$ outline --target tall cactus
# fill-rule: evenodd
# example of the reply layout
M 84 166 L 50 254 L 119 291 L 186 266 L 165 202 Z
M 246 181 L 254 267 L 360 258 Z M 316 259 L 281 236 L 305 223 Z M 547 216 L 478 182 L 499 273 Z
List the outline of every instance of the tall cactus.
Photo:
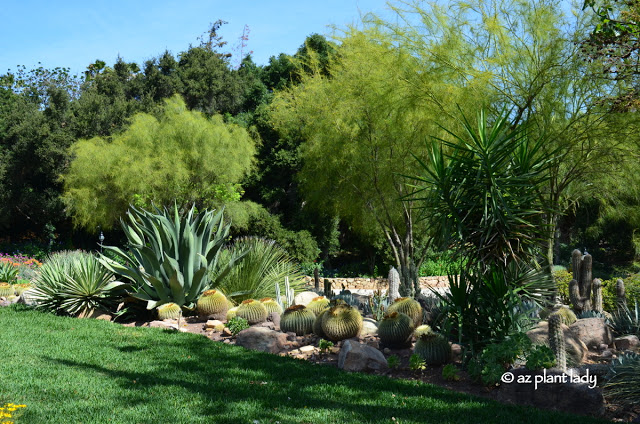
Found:
M 389 303 L 393 303 L 396 299 L 400 297 L 399 291 L 400 281 L 400 276 L 397 270 L 392 266 L 390 269 L 388 277 L 389 289 L 388 293 Z
M 602 283 L 600 279 L 597 278 L 593 280 L 593 304 L 592 306 L 594 311 L 602 313 L 603 311 L 603 304 L 602 287 Z
M 576 312 L 584 312 L 592 310 L 592 267 L 593 261 L 592 256 L 588 253 L 584 255 L 577 248 L 572 253 L 573 278 L 569 285 L 569 293 L 571 302 Z
M 621 279 L 617 279 L 616 286 L 616 298 L 617 308 L 619 311 L 627 308 L 627 304 L 625 288 L 624 281 Z
M 556 360 L 556 366 L 563 371 L 566 372 L 567 367 L 566 352 L 564 334 L 562 327 L 562 322 L 561 317 L 557 314 L 554 313 L 549 316 L 548 324 L 549 328 L 549 339 L 550 347 L 554 352 Z
M 404 297 L 415 297 L 419 295 L 421 290 L 420 288 L 418 276 L 418 271 L 414 263 L 410 259 L 407 264 L 402 266 L 400 269 L 400 281 L 399 294 Z
M 329 279 L 324 279 L 324 296 L 330 298 L 333 296 L 332 288 L 331 287 L 331 283 Z

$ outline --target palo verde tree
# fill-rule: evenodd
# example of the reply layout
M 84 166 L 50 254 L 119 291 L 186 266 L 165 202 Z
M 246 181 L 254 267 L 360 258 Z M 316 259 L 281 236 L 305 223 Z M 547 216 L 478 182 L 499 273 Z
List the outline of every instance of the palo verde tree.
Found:
M 311 204 L 339 216 L 360 233 L 385 238 L 401 276 L 404 295 L 417 295 L 417 271 L 429 240 L 424 228 L 417 225 L 411 203 L 398 200 L 408 194 L 406 182 L 400 175 L 418 167 L 410 152 L 424 152 L 426 135 L 439 131 L 435 120 L 448 116 L 456 103 L 467 105 L 480 97 L 472 94 L 468 84 L 447 72 L 443 73 L 429 59 L 422 61 L 414 56 L 401 44 L 394 44 L 387 34 L 371 28 L 363 31 L 353 30 L 347 32 L 336 54 L 329 62 L 328 71 L 301 75 L 301 84 L 277 93 L 272 106 L 272 120 L 284 134 L 295 131 L 304 138 L 301 148 L 302 169 L 298 176 L 303 194 Z
M 180 97 L 173 97 L 165 102 L 164 108 L 158 117 L 147 114 L 138 114 L 133 117 L 131 124 L 125 131 L 110 138 L 97 137 L 76 142 L 72 147 L 73 160 L 67 173 L 63 175 L 64 187 L 63 199 L 75 224 L 91 231 L 97 227 L 110 228 L 127 210 L 130 204 L 144 208 L 165 205 L 175 201 L 180 204 L 194 203 L 199 207 L 218 207 L 226 203 L 238 201 L 242 195 L 239 183 L 251 168 L 255 152 L 255 143 L 244 129 L 232 124 L 225 124 L 219 114 L 208 118 L 199 112 L 189 111 Z

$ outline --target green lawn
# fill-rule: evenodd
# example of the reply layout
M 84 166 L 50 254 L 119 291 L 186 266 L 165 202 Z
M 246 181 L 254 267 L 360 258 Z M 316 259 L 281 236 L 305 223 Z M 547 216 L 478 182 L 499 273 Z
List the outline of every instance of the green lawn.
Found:
M 331 367 L 316 365 L 294 359 L 247 351 L 242 348 L 213 342 L 201 336 L 150 328 L 130 328 L 103 321 L 64 318 L 15 306 L 0 309 L 0 360 L 3 365 L 0 375 L 0 400 L 28 405 L 19 421 L 25 423 L 345 423 L 545 423 L 556 422 L 585 424 L 600 421 L 514 406 L 509 406 L 452 392 L 425 384 L 370 375 L 345 373 Z

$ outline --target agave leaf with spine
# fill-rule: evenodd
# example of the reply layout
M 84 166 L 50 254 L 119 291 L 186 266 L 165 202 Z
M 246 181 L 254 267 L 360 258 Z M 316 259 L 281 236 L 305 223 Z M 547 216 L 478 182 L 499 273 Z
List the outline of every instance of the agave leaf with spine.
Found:
M 173 302 L 187 309 L 193 309 L 198 298 L 206 290 L 217 284 L 217 279 L 225 276 L 229 271 L 248 252 L 240 252 L 232 257 L 217 274 L 216 280 L 211 280 L 209 271 L 218 267 L 218 256 L 229 233 L 230 224 L 224 224 L 223 211 L 204 211 L 194 216 L 194 206 L 182 218 L 175 203 L 172 210 L 155 208 L 155 213 L 138 209 L 132 206 L 127 214 L 128 222 L 121 220 L 121 224 L 128 241 L 128 251 L 105 245 L 106 250 L 111 252 L 123 259 L 128 265 L 123 265 L 101 254 L 100 260 L 105 266 L 114 272 L 132 281 L 135 292 L 131 296 L 147 302 L 147 309 L 152 309 L 165 303 Z

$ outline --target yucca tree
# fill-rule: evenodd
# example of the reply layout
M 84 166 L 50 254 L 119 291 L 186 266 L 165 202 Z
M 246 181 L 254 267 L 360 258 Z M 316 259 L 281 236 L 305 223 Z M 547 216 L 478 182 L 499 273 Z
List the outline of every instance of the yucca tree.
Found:
M 522 127 L 512 128 L 507 113 L 503 112 L 490 125 L 485 110 L 480 110 L 476 127 L 462 114 L 463 134 L 457 134 L 446 130 L 451 139 L 434 138 L 427 161 L 416 158 L 420 163 L 423 174 L 412 178 L 416 183 L 411 185 L 417 190 L 410 198 L 419 202 L 420 207 L 440 245 L 452 247 L 457 253 L 465 258 L 470 267 L 498 262 L 506 265 L 513 260 L 527 262 L 536 256 L 547 233 L 544 223 L 544 215 L 549 211 L 539 200 L 543 185 L 548 179 L 548 170 L 553 156 L 543 153 L 544 137 L 533 141 Z
M 127 213 L 128 223 L 121 219 L 121 224 L 128 241 L 127 251 L 111 246 L 104 246 L 105 250 L 110 251 L 122 259 L 123 264 L 101 255 L 100 261 L 112 271 L 132 281 L 135 290 L 132 296 L 147 302 L 147 309 L 152 309 L 165 303 L 173 302 L 187 309 L 193 309 L 198 298 L 207 289 L 216 285 L 247 252 L 241 252 L 230 259 L 221 270 L 215 274 L 215 281 L 211 280 L 209 271 L 218 269 L 218 260 L 219 254 L 229 234 L 230 224 L 225 225 L 222 210 L 216 213 L 206 210 L 194 215 L 194 206 L 182 217 L 176 203 L 171 210 L 157 208 L 155 213 L 131 207 Z
M 418 203 L 423 216 L 428 217 L 428 222 L 436 243 L 454 250 L 464 269 L 450 270 L 461 277 L 450 276 L 450 294 L 441 297 L 445 304 L 445 314 L 460 342 L 468 343 L 472 351 L 477 351 L 488 343 L 501 341 L 521 329 L 517 311 L 522 300 L 532 300 L 539 304 L 545 304 L 554 291 L 552 281 L 547 272 L 541 272 L 537 260 L 540 256 L 540 247 L 547 233 L 544 223 L 545 214 L 550 212 L 540 201 L 552 156 L 543 152 L 544 138 L 533 140 L 522 126 L 513 128 L 505 111 L 490 123 L 486 113 L 481 110 L 475 127 L 463 114 L 461 120 L 463 132 L 458 134 L 444 129 L 451 137 L 434 139 L 426 161 L 416 158 L 421 166 L 422 174 L 413 178 L 415 192 L 410 199 Z

